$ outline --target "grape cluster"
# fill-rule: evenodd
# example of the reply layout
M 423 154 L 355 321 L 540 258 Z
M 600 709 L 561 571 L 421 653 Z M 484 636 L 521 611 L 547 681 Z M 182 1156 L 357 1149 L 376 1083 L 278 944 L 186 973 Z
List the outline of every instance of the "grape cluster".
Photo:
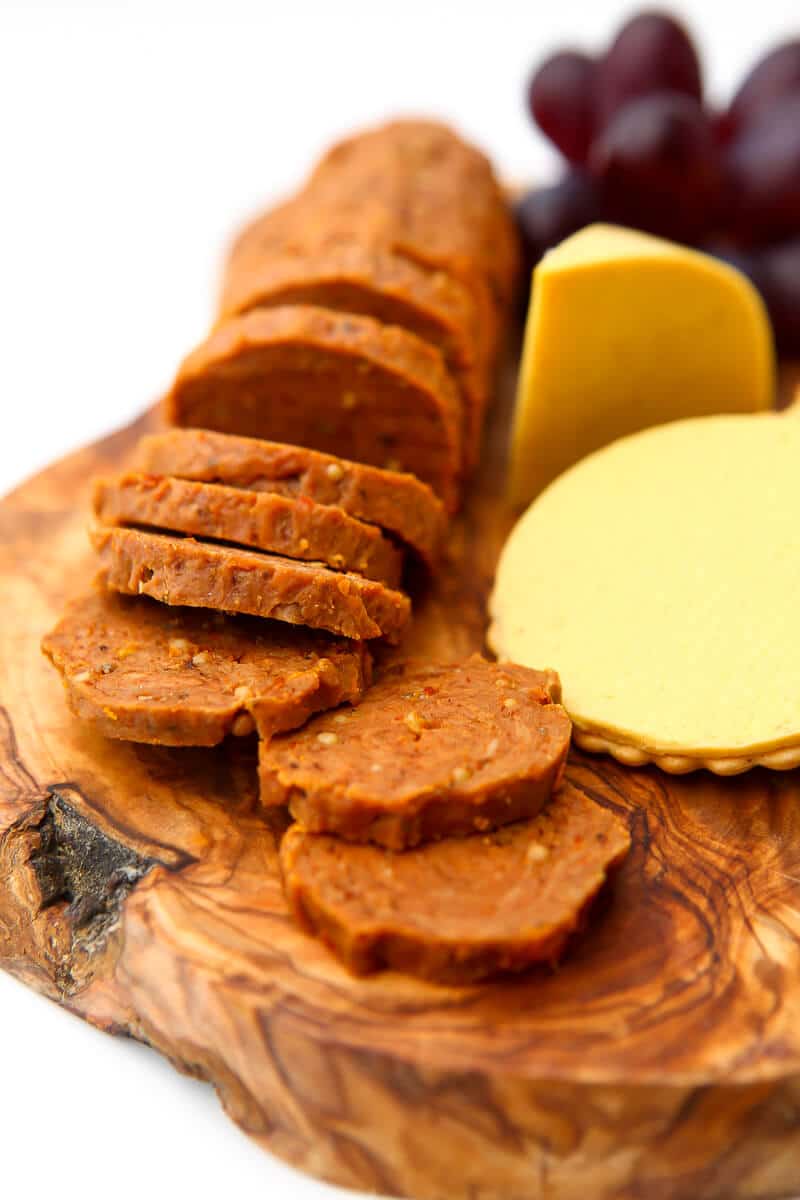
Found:
M 531 115 L 570 164 L 558 184 L 526 193 L 517 205 L 517 216 L 531 268 L 546 250 L 593 220 L 613 221 L 708 250 L 743 270 L 761 291 L 772 318 L 779 347 L 788 352 L 800 352 L 800 38 L 773 49 L 752 68 L 725 110 L 715 111 L 704 102 L 701 66 L 695 46 L 685 28 L 669 14 L 648 11 L 629 20 L 600 58 L 569 49 L 551 56 L 534 73 L 527 92 Z

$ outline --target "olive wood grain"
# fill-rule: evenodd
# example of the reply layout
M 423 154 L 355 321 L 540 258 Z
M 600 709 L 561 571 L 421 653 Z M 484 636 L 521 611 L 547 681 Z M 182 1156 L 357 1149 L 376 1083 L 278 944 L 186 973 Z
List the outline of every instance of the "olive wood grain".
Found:
M 800 1192 L 800 774 L 752 773 L 728 782 L 701 773 L 679 779 L 574 753 L 569 772 L 574 785 L 627 818 L 634 836 L 633 852 L 590 925 L 557 971 L 539 969 L 518 980 L 466 988 L 444 988 L 391 974 L 356 980 L 291 923 L 282 896 L 272 831 L 257 809 L 254 747 L 240 738 L 223 750 L 185 751 L 105 742 L 69 716 L 59 679 L 38 651 L 39 639 L 94 568 L 86 540 L 88 476 L 123 467 L 134 441 L 156 418 L 147 415 L 135 425 L 52 466 L 0 503 L 0 578 L 4 603 L 0 656 L 0 961 L 5 968 L 104 1030 L 130 1034 L 157 1047 L 181 1069 L 213 1082 L 229 1115 L 266 1148 L 316 1176 L 366 1190 L 436 1200 L 773 1200 Z M 453 531 L 446 567 L 418 604 L 418 617 L 405 649 L 455 658 L 482 645 L 485 601 L 497 552 L 512 519 L 500 499 L 505 415 L 499 411 L 490 429 L 484 471 Z

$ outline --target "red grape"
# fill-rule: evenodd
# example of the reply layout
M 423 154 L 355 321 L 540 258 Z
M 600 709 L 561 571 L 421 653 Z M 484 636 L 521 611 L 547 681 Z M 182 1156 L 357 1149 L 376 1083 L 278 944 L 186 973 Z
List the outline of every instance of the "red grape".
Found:
M 697 100 L 675 92 L 661 92 L 635 100 L 624 106 L 592 145 L 589 166 L 600 186 L 605 218 L 678 240 L 693 241 L 712 226 L 717 216 L 721 179 L 716 145 L 710 121 Z
M 701 248 L 705 251 L 736 269 L 746 276 L 763 295 L 766 285 L 766 274 L 763 264 L 763 254 L 757 250 L 751 249 L 747 250 L 729 243 L 712 241 Z
M 724 146 L 730 142 L 734 132 L 734 125 L 729 111 L 712 111 L 709 111 L 709 118 L 711 122 L 714 138 L 718 145 Z
M 726 157 L 726 183 L 732 209 L 732 231 L 745 240 L 774 241 L 800 232 L 800 94 L 778 102 L 747 125 L 729 147 Z
M 764 279 L 762 290 L 772 320 L 778 347 L 784 354 L 800 354 L 800 238 L 796 238 L 783 244 L 774 246 L 762 252 Z
M 765 302 L 772 324 L 778 349 L 785 354 L 800 354 L 800 237 L 790 241 L 766 248 L 753 248 L 746 250 L 728 245 L 709 245 L 706 249 L 746 275 L 760 292 Z
M 800 93 L 800 38 L 777 47 L 759 61 L 750 71 L 734 96 L 729 108 L 729 117 L 733 130 L 738 129 L 749 123 L 786 96 Z
M 631 100 L 658 91 L 671 91 L 683 93 L 699 101 L 702 96 L 702 87 L 700 63 L 689 34 L 672 16 L 658 12 L 643 12 L 623 26 L 599 65 L 597 89 L 600 124 L 604 125 Z
M 528 98 L 530 110 L 543 132 L 549 137 L 568 160 L 580 164 L 585 162 L 594 129 L 594 89 L 595 65 L 592 59 L 580 52 L 568 50 L 555 54 L 544 62 L 534 74 L 529 85 Z
M 533 190 L 524 195 L 516 207 L 516 216 L 524 247 L 527 267 L 531 270 L 546 251 L 583 227 L 598 219 L 600 214 L 599 203 L 594 183 L 583 171 L 574 170 L 567 173 L 560 182 L 552 186 Z

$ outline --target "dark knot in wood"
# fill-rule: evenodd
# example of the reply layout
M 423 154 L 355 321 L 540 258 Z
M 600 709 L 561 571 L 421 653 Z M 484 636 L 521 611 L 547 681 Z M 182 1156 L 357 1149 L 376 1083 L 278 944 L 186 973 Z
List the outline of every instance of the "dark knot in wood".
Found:
M 30 860 L 41 891 L 43 908 L 61 902 L 67 903 L 67 915 L 75 932 L 94 941 L 101 939 L 119 919 L 122 903 L 135 885 L 155 864 L 154 860 L 143 857 L 111 837 L 87 820 L 69 801 L 70 786 L 50 790 L 45 814 L 39 826 L 40 847 Z

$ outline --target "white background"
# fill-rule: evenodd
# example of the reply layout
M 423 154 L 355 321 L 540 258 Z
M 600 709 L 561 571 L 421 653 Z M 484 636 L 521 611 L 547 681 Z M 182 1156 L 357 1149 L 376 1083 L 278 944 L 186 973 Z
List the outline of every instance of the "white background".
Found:
M 541 179 L 555 170 L 555 159 L 527 121 L 521 94 L 530 65 L 557 43 L 578 42 L 595 49 L 633 5 L 605 0 L 317 0 L 205 3 L 0 0 L 0 370 L 3 435 L 0 439 L 0 493 L 66 451 L 128 420 L 165 388 L 180 358 L 205 333 L 224 245 L 234 226 L 265 200 L 293 186 L 327 142 L 352 127 L 403 111 L 440 114 L 483 145 L 510 179 Z M 210 1088 L 180 1078 L 153 1053 L 97 1034 L 0 974 L 0 1192 L 5 1196 L 97 1199 L 150 1196 L 320 1198 L 344 1194 L 304 1179 L 256 1149 L 223 1117 Z M 677 6 L 699 34 L 712 95 L 724 96 L 756 52 L 800 26 L 795 0 L 698 0 Z

